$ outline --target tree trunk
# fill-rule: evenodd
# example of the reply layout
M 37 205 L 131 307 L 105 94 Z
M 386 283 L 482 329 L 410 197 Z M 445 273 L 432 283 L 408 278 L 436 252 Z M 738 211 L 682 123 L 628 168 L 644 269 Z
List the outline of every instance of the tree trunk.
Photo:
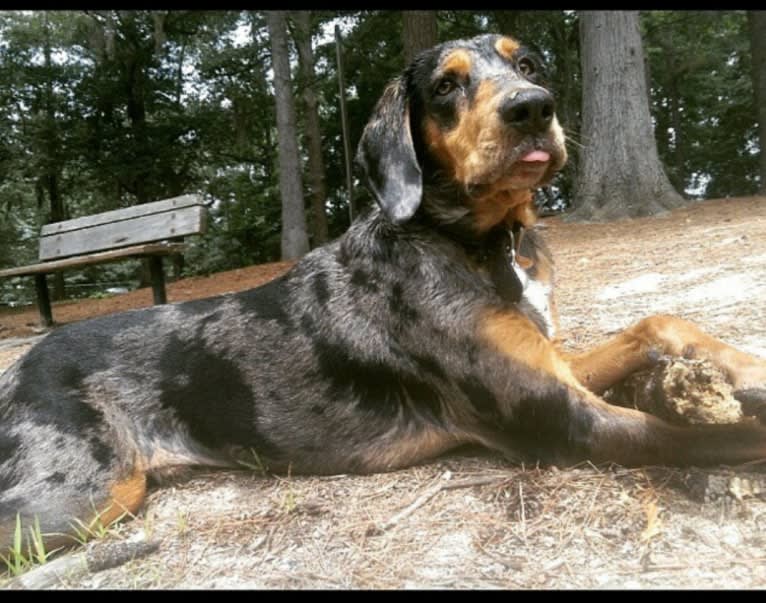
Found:
M 766 11 L 748 11 L 748 17 L 752 58 L 752 75 L 758 125 L 760 156 L 760 181 L 759 192 L 766 196 Z
M 265 11 L 271 44 L 277 119 L 280 193 L 282 198 L 282 227 L 281 252 L 283 260 L 296 259 L 308 252 L 309 248 L 305 215 L 300 159 L 298 150 L 295 111 L 292 90 L 287 39 L 285 11 Z
M 419 52 L 429 48 L 437 44 L 438 40 L 438 33 L 436 15 L 436 11 L 402 11 L 403 19 L 403 47 L 405 64 L 408 65 Z
M 311 42 L 310 11 L 295 11 L 294 16 L 294 22 L 296 26 L 296 41 L 299 57 L 299 62 L 303 87 L 303 99 L 305 114 L 306 137 L 308 149 L 308 172 L 312 211 L 312 231 L 313 245 L 318 246 L 328 241 L 328 227 L 325 206 L 327 194 L 325 179 L 325 168 L 322 155 L 321 136 L 317 106 L 316 85 L 316 77 L 314 69 L 314 58 Z
M 115 42 L 113 47 L 114 57 L 122 62 L 120 67 L 127 97 L 126 109 L 133 137 L 133 152 L 139 155 L 149 153 L 146 111 L 146 72 L 148 68 L 148 60 L 143 47 L 144 43 L 138 21 L 138 17 L 135 11 L 120 11 L 116 19 L 124 39 L 120 41 L 119 51 Z M 150 191 L 152 180 L 147 165 L 138 165 L 131 170 L 131 174 L 124 186 L 136 197 L 136 204 L 144 204 L 152 201 Z M 138 276 L 140 287 L 146 287 L 152 282 L 149 258 L 142 258 Z
M 553 43 L 553 52 L 555 59 L 554 69 L 556 76 L 551 85 L 556 92 L 556 108 L 558 120 L 566 133 L 580 133 L 581 96 L 574 81 L 574 74 L 579 71 L 580 57 L 578 26 L 577 22 L 568 22 L 563 15 L 551 25 L 550 33 Z M 573 134 L 571 142 L 568 146 L 569 160 L 562 171 L 564 176 L 555 183 L 561 190 L 561 196 L 570 203 L 573 196 L 573 189 L 578 180 L 578 173 L 580 150 L 579 138 Z
M 127 93 L 127 112 L 133 134 L 135 138 L 135 151 L 144 154 L 149 150 L 146 116 L 145 82 L 147 65 L 142 54 L 142 46 L 141 34 L 134 14 L 125 11 L 123 32 L 127 38 L 122 50 L 124 58 L 124 74 Z M 133 176 L 131 185 L 138 204 L 143 204 L 151 201 L 148 185 L 150 178 L 146 168 L 142 167 Z
M 586 11 L 581 14 L 580 25 L 583 83 L 582 137 L 583 146 L 575 208 L 571 218 L 589 220 L 604 220 L 653 214 L 681 205 L 684 199 L 673 189 L 659 159 L 650 116 L 638 11 Z
M 61 163 L 59 157 L 61 144 L 55 111 L 54 84 L 54 79 L 50 33 L 50 26 L 47 10 L 43 15 L 44 41 L 43 49 L 45 81 L 45 119 L 44 123 L 45 155 L 45 173 L 40 177 L 43 181 L 42 188 L 47 194 L 50 208 L 49 217 L 50 223 L 66 220 L 66 210 L 59 186 L 59 177 L 61 169 Z M 62 272 L 55 272 L 52 277 L 52 299 L 55 301 L 64 299 L 66 294 L 64 276 Z
M 162 47 L 166 40 L 165 24 L 167 17 L 167 13 L 152 12 L 152 17 L 154 28 L 154 50 L 155 54 L 160 54 L 162 50 Z

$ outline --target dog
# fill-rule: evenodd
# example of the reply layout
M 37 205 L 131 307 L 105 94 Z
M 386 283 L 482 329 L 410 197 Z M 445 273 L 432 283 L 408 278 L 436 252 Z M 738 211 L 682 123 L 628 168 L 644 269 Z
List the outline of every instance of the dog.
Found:
M 649 317 L 591 351 L 569 356 L 558 348 L 552 257 L 535 226 L 534 189 L 548 182 L 567 160 L 565 141 L 539 57 L 510 37 L 485 35 L 444 43 L 422 53 L 385 90 L 361 136 L 357 159 L 375 202 L 339 239 L 309 253 L 283 276 L 251 291 L 121 313 L 63 326 L 50 333 L 0 377 L 0 545 L 11 544 L 17 516 L 28 526 L 36 519 L 51 543 L 65 542 L 74 525 L 98 520 L 105 525 L 140 510 L 149 477 L 179 466 L 238 467 L 255 459 L 270 471 L 315 474 L 386 472 L 420 463 L 464 444 L 481 445 L 514 459 L 528 458 L 547 463 L 614 462 L 629 466 L 648 464 L 734 464 L 766 457 L 766 429 L 754 418 L 735 425 L 680 427 L 635 410 L 609 405 L 598 396 L 609 386 L 667 354 L 708 359 L 725 372 L 741 398 L 756 406 L 766 402 L 766 361 L 735 350 L 683 320 L 668 316 Z

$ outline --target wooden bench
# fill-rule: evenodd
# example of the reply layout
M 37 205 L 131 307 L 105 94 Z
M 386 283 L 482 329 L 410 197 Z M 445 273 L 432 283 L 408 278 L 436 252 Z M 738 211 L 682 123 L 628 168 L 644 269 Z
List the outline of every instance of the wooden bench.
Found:
M 23 276 L 34 276 L 41 323 L 46 328 L 53 324 L 46 274 L 89 265 L 116 261 L 128 258 L 148 257 L 154 304 L 163 304 L 167 302 L 162 257 L 184 251 L 185 245 L 167 240 L 205 232 L 207 212 L 200 195 L 190 194 L 173 198 L 46 225 L 41 228 L 39 250 L 39 263 L 0 271 L 0 277 Z

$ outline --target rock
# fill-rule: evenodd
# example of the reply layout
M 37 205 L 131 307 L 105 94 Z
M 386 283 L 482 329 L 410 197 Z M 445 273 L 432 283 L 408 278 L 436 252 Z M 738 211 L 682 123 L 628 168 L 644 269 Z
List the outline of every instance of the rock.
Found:
M 632 375 L 606 392 L 604 396 L 610 403 L 636 408 L 677 424 L 736 423 L 743 419 L 742 405 L 733 395 L 733 388 L 721 371 L 707 360 L 679 358 L 663 356 L 653 368 Z

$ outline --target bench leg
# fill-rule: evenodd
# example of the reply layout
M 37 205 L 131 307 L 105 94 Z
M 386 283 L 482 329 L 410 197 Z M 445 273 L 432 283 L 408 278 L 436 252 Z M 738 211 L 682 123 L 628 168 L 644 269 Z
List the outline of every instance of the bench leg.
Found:
M 148 260 L 149 264 L 151 282 L 153 291 L 154 305 L 167 303 L 165 287 L 165 280 L 162 260 L 161 256 L 149 256 Z
M 40 316 L 41 325 L 46 328 L 52 326 L 53 323 L 49 292 L 45 274 L 35 274 L 35 284 L 37 296 L 37 303 Z

